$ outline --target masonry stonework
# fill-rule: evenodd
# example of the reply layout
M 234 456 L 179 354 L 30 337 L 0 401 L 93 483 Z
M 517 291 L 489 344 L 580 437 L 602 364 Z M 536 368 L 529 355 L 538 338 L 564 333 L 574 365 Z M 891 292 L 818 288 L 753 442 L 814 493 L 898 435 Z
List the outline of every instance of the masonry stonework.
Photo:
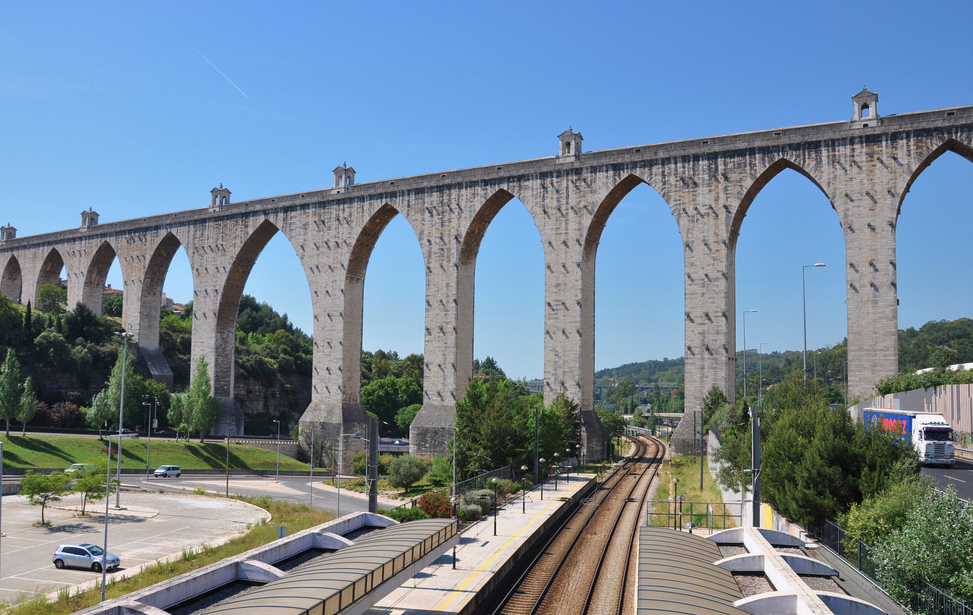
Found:
M 425 266 L 424 382 L 423 407 L 412 426 L 411 450 L 418 454 L 444 453 L 455 424 L 455 409 L 472 376 L 474 281 L 477 253 L 487 227 L 502 207 L 515 197 L 524 204 L 537 226 L 545 255 L 544 392 L 546 404 L 560 394 L 576 400 L 581 408 L 586 454 L 592 459 L 605 455 L 605 433 L 594 414 L 595 262 L 602 230 L 621 199 L 642 182 L 652 187 L 665 199 L 679 228 L 684 251 L 685 297 L 685 386 L 687 411 L 698 409 L 707 390 L 717 384 L 733 400 L 736 353 L 735 250 L 743 221 L 754 198 L 769 181 L 785 169 L 796 170 L 820 188 L 832 204 L 845 238 L 846 258 L 850 397 L 868 397 L 878 379 L 897 372 L 897 307 L 895 233 L 901 201 L 920 172 L 946 150 L 973 160 L 973 106 L 878 117 L 877 95 L 864 91 L 854 97 L 855 115 L 847 121 L 582 153 L 580 133 L 562 132 L 556 157 L 357 184 L 350 166 L 338 167 L 332 188 L 232 204 L 226 188 L 215 189 L 209 207 L 120 222 L 94 222 L 75 229 L 19 238 L 9 223 L 0 237 L 0 291 L 19 302 L 36 301 L 41 284 L 56 282 L 62 266 L 67 272 L 69 302 L 82 302 L 100 313 L 102 290 L 111 262 L 118 258 L 124 280 L 123 324 L 143 349 L 159 348 L 158 302 L 169 265 L 178 247 L 185 247 L 193 272 L 193 365 L 202 356 L 208 363 L 215 393 L 233 414 L 234 324 L 241 293 L 257 257 L 274 233 L 285 234 L 299 257 L 310 291 L 314 322 L 312 398 L 300 426 L 332 460 L 341 437 L 347 463 L 363 441 L 342 434 L 365 436 L 368 418 L 359 398 L 364 275 L 376 240 L 394 215 L 402 215 L 415 231 Z M 228 416 L 220 428 L 242 434 L 242 421 Z

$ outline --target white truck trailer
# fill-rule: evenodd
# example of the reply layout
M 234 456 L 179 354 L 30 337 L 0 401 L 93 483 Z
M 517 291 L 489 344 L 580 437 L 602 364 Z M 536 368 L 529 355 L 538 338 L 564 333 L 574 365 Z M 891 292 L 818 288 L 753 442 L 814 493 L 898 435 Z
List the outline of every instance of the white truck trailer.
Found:
M 953 466 L 955 462 L 955 451 L 952 429 L 941 414 L 891 409 L 865 408 L 862 413 L 868 429 L 874 426 L 897 435 L 916 449 L 922 464 Z

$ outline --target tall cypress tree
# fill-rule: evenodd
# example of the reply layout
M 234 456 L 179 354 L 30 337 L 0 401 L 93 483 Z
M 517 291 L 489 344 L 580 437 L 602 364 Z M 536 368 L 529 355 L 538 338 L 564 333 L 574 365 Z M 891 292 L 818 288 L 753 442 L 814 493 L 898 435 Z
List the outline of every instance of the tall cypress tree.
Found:
M 28 300 L 24 316 L 24 336 L 28 344 L 29 345 L 33 344 L 35 338 L 33 334 L 32 323 L 32 312 L 31 301 Z

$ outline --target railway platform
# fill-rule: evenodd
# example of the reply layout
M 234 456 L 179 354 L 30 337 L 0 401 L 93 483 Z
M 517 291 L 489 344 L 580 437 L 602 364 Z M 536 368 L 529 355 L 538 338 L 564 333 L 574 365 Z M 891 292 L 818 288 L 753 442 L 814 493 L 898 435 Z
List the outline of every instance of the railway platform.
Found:
M 448 614 L 469 615 L 481 601 L 481 594 L 490 590 L 497 575 L 515 563 L 525 547 L 535 539 L 541 529 L 559 513 L 568 501 L 585 496 L 592 486 L 595 474 L 583 474 L 558 477 L 556 489 L 552 478 L 543 483 L 543 500 L 540 485 L 529 491 L 517 494 L 498 510 L 496 516 L 487 516 L 464 530 L 455 551 L 455 565 L 453 555 L 444 555 L 388 595 L 367 611 L 367 615 L 415 615 Z

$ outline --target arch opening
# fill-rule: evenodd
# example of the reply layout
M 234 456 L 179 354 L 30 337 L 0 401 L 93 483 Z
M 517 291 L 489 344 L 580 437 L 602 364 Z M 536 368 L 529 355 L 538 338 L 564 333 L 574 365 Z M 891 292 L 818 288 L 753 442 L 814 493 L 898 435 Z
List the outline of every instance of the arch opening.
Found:
M 469 312 L 460 308 L 459 319 L 469 318 L 472 342 L 469 352 L 471 377 L 476 377 L 475 367 L 479 366 L 483 370 L 493 366 L 483 364 L 491 357 L 507 378 L 517 381 L 526 381 L 533 391 L 540 392 L 544 374 L 544 251 L 539 230 L 527 207 L 509 192 L 501 190 L 486 201 L 473 220 L 464 242 L 460 267 L 466 266 L 469 277 L 461 274 L 461 279 L 472 280 L 471 292 L 464 298 L 471 303 Z M 465 391 L 464 380 L 458 379 L 457 384 Z
M 764 400 L 760 393 L 792 371 L 804 369 L 805 312 L 808 379 L 817 379 L 821 385 L 833 387 L 825 393 L 836 403 L 845 401 L 847 390 L 847 324 L 845 253 L 844 236 L 833 205 L 821 188 L 806 172 L 788 161 L 782 160 L 769 167 L 749 190 L 735 217 L 730 245 L 732 268 L 732 317 L 736 357 L 735 374 L 736 394 L 741 397 L 746 387 L 748 403 L 755 405 Z M 744 387 L 744 361 L 748 378 Z
M 361 399 L 366 408 L 378 416 L 380 433 L 385 434 L 394 433 L 400 437 L 408 437 L 413 408 L 399 415 L 409 405 L 422 403 L 424 375 L 425 270 L 421 248 L 416 234 L 409 221 L 391 206 L 386 205 L 373 216 L 355 247 L 346 292 L 351 290 L 352 270 L 357 279 L 360 266 L 367 268 L 368 276 L 363 269 L 361 327 L 354 329 L 361 336 L 356 346 L 353 340 L 346 341 L 346 349 L 350 346 L 359 352 L 347 365 L 361 366 L 350 375 L 359 377 L 350 384 L 355 394 L 361 393 Z M 366 387 L 386 377 L 395 377 L 400 399 L 394 404 Z M 415 387 L 401 379 L 410 379 Z M 400 408 L 394 407 L 400 403 L 407 404 Z
M 67 274 L 63 258 L 58 250 L 52 248 L 41 265 L 33 295 L 33 304 L 37 310 L 52 312 L 61 312 L 67 307 L 68 285 Z
M 954 142 L 947 142 L 932 152 L 919 166 L 910 181 L 910 188 L 901 201 L 895 228 L 897 289 L 898 293 L 900 341 L 898 363 L 900 373 L 930 367 L 930 353 L 935 349 L 911 343 L 921 330 L 938 337 L 957 353 L 955 363 L 973 362 L 973 349 L 960 331 L 970 325 L 968 319 L 973 318 L 968 307 L 973 301 L 973 276 L 966 265 L 968 258 L 967 245 L 970 225 L 965 223 L 968 212 L 966 207 L 973 185 L 973 150 Z
M 106 288 L 106 283 L 109 273 L 116 260 L 116 252 L 113 246 L 105 240 L 96 251 L 85 270 L 81 300 L 86 305 L 96 314 L 103 315 L 103 304 Z
M 684 255 L 680 230 L 668 203 L 654 188 L 637 176 L 630 175 L 617 184 L 593 216 L 585 247 L 585 267 L 594 270 L 591 281 L 594 311 L 594 405 L 596 409 L 606 406 L 634 412 L 640 402 L 650 404 L 657 411 L 681 411 L 682 407 L 685 338 Z M 622 397 L 627 385 L 619 393 L 618 386 L 624 379 L 645 388 L 634 389 L 634 395 Z
M 232 365 L 232 378 L 230 385 L 216 394 L 222 397 L 232 397 L 239 406 L 248 433 L 276 434 L 277 424 L 272 422 L 279 419 L 281 433 L 287 433 L 297 422 L 310 403 L 313 362 L 312 341 L 312 311 L 310 287 L 296 248 L 285 234 L 266 219 L 251 234 L 231 267 L 221 297 L 217 325 L 217 357 L 229 362 L 220 369 L 229 370 Z
M 0 291 L 16 303 L 20 303 L 23 289 L 23 277 L 20 264 L 16 256 L 11 255 L 8 259 L 3 269 L 0 279 Z

